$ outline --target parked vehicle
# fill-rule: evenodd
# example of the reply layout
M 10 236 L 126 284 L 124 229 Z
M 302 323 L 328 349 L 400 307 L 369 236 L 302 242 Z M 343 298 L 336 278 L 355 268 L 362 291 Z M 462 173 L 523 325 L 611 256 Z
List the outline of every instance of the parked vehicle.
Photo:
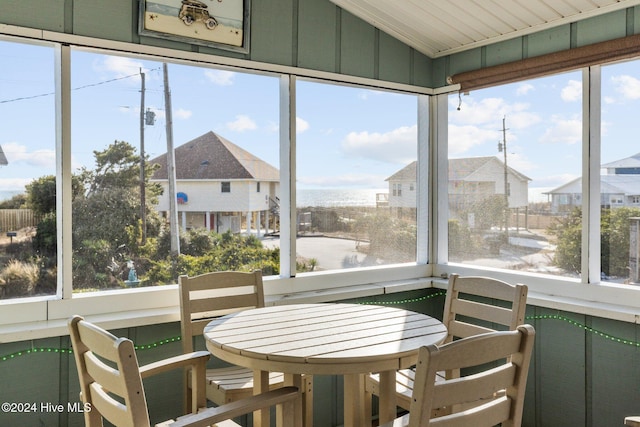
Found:
M 193 24 L 194 22 L 199 21 L 203 22 L 207 28 L 211 30 L 215 28 L 218 24 L 217 20 L 211 16 L 207 10 L 208 6 L 199 0 L 182 0 L 182 5 L 180 9 L 178 17 L 182 20 L 185 25 L 189 26 Z

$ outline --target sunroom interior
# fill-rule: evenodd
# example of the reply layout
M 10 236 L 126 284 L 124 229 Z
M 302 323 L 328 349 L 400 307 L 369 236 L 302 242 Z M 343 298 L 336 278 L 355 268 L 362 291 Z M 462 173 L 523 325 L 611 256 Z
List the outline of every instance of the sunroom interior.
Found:
M 441 318 L 449 274 L 488 276 L 529 286 L 526 321 L 537 330 L 525 401 L 523 426 L 621 426 L 625 416 L 640 414 L 637 385 L 640 381 L 640 305 L 638 231 L 640 188 L 633 194 L 636 123 L 640 82 L 640 0 L 484 1 L 279 0 L 211 2 L 211 9 L 231 3 L 240 8 L 240 38 L 210 41 L 195 33 L 151 31 L 146 18 L 158 4 L 149 0 L 91 1 L 3 0 L 0 21 L 0 109 L 3 119 L 0 144 L 9 164 L 0 166 L 2 191 L 54 184 L 45 215 L 54 231 L 46 270 L 53 274 L 42 288 L 14 295 L 5 287 L 0 294 L 0 401 L 59 405 L 77 401 L 79 387 L 66 322 L 75 313 L 135 342 L 141 364 L 181 353 L 178 284 L 160 261 L 126 265 L 141 249 L 118 251 L 129 237 L 145 248 L 164 221 L 172 227 L 164 241 L 165 255 L 189 254 L 196 240 L 178 240 L 179 227 L 206 228 L 216 210 L 198 202 L 199 190 L 178 178 L 178 188 L 189 188 L 189 201 L 150 216 L 139 235 L 117 211 L 135 206 L 117 203 L 110 213 L 87 197 L 105 174 L 107 148 L 134 149 L 130 156 L 139 156 L 145 140 L 148 157 L 170 153 L 171 134 L 177 147 L 212 131 L 279 169 L 279 182 L 248 187 L 267 208 L 253 208 L 254 196 L 244 205 L 235 199 L 228 211 L 242 212 L 243 224 L 267 246 L 280 248 L 275 263 L 263 268 L 266 305 L 318 302 L 351 302 L 401 307 Z M 314 411 L 314 426 L 342 426 L 342 378 L 315 377 L 314 404 L 329 410 Z M 167 375 L 146 384 L 152 422 L 172 417 L 181 410 L 181 389 L 166 385 L 181 378 Z M 360 205 L 315 206 L 309 197 L 324 187 L 367 188 L 368 194 L 387 193 L 388 206 Z M 0 425 L 83 426 L 83 414 L 66 411 L 0 412 Z M 102 225 L 122 234 L 122 245 L 109 252 L 76 236 L 91 236 Z M 4 225 L 0 232 L 11 238 L 3 264 L 27 250 Z M 315 218 L 338 216 L 330 231 L 322 221 L 301 231 L 301 212 Z M 109 279 L 114 270 L 137 273 L 114 285 Z M 88 268 L 100 253 L 111 273 Z M 78 201 L 77 176 L 86 184 L 83 206 Z M 231 194 L 244 183 L 239 178 L 224 181 Z M 324 245 L 341 254 L 334 258 L 318 250 Z M 163 197 L 148 187 L 148 204 Z M 277 233 L 269 233 L 270 220 L 278 216 Z M 45 269 L 45 256 L 39 253 L 40 273 Z M 329 245 L 336 241 L 347 242 L 342 250 Z

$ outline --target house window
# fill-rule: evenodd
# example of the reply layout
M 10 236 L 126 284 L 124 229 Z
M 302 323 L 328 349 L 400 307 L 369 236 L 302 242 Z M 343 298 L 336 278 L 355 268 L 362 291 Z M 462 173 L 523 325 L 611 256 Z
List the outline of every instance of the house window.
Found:
M 230 193 L 231 191 L 231 183 L 227 181 L 225 182 L 221 182 L 221 192 L 224 193 Z
M 256 184 L 256 192 L 258 192 L 258 194 L 261 190 L 261 184 L 262 183 L 258 182 Z

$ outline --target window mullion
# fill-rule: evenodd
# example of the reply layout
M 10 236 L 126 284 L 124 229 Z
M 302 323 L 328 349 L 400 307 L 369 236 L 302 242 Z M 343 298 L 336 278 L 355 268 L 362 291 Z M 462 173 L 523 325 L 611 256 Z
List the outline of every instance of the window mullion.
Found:
M 583 197 L 582 262 L 582 283 L 599 283 L 601 271 L 600 220 L 600 195 L 601 109 L 601 74 L 600 65 L 583 69 L 583 170 L 582 193 L 587 197 Z

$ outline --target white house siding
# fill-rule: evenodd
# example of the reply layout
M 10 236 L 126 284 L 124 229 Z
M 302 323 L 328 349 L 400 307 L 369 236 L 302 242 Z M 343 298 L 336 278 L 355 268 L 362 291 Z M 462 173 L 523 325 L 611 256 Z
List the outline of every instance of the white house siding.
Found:
M 178 205 L 178 211 L 195 212 L 243 212 L 267 210 L 269 206 L 269 183 L 262 183 L 260 193 L 256 189 L 256 182 L 230 180 L 231 191 L 227 193 L 221 192 L 221 181 L 179 181 L 176 185 L 176 192 L 184 192 L 188 197 L 187 203 Z M 157 210 L 162 211 L 169 210 L 168 182 L 160 182 L 165 192 L 160 196 Z
M 396 208 L 416 208 L 417 204 L 417 200 L 416 183 L 413 181 L 394 181 L 389 183 L 389 206 Z M 401 185 L 401 191 L 399 196 L 396 190 L 394 193 L 394 186 Z

